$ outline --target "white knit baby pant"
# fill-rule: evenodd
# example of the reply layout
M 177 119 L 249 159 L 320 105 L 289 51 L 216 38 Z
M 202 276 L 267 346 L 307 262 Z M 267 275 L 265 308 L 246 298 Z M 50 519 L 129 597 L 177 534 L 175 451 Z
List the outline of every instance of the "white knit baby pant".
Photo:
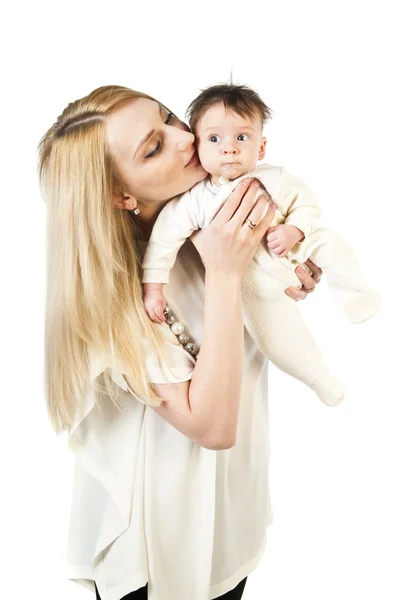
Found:
M 264 246 L 260 245 L 254 259 L 246 270 L 242 283 L 242 293 L 246 316 L 246 325 L 260 351 L 280 369 L 304 383 L 314 390 L 322 401 L 329 406 L 337 406 L 344 397 L 344 391 L 340 382 L 330 373 L 320 350 L 300 314 L 295 301 L 287 296 L 283 291 L 289 286 L 301 287 L 301 283 L 293 270 L 297 265 L 296 260 L 278 259 Z M 338 234 L 331 229 L 321 228 L 307 237 L 298 254 L 303 262 L 309 258 L 324 271 L 331 293 L 352 322 L 360 322 L 373 316 L 380 307 L 380 298 L 377 292 L 364 281 L 354 252 L 348 243 Z M 305 256 L 305 247 L 309 253 Z

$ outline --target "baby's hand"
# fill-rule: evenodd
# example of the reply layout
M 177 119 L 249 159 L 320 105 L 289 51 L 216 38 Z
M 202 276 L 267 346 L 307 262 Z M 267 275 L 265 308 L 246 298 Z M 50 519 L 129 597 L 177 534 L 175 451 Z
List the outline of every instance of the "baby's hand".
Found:
M 163 312 L 166 305 L 166 300 L 163 294 L 162 287 L 163 289 L 163 284 L 153 283 L 143 283 L 144 297 L 144 303 L 146 311 L 151 320 L 157 323 L 161 323 L 165 321 L 165 317 Z
M 282 224 L 275 226 L 268 229 L 266 237 L 269 249 L 279 257 L 285 257 L 292 248 L 300 241 L 304 239 L 304 233 L 299 229 L 292 225 L 286 224 Z

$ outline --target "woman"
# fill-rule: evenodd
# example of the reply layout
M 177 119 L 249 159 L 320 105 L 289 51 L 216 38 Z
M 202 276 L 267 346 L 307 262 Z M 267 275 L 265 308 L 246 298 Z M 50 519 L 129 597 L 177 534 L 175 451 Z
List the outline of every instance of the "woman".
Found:
M 258 182 L 240 183 L 208 228 L 196 234 L 194 241 L 201 257 L 189 241 L 182 248 L 165 293 L 175 317 L 187 327 L 193 341 L 201 347 L 197 362 L 179 343 L 167 324 L 155 325 L 146 316 L 142 300 L 140 261 L 156 217 L 169 198 L 186 191 L 207 175 L 195 157 L 194 138 L 185 125 L 153 98 L 122 87 L 106 86 L 69 105 L 41 141 L 39 171 L 48 209 L 46 340 L 46 393 L 50 418 L 56 431 L 68 430 L 69 446 L 76 456 L 68 550 L 69 578 L 89 587 L 102 599 L 199 600 L 221 597 L 231 600 L 241 598 L 247 575 L 258 565 L 265 547 L 266 527 L 272 522 L 268 482 L 267 364 L 244 327 L 240 281 L 272 219 L 272 210 L 263 217 L 267 200 L 262 196 L 253 207 Z M 299 274 L 304 289 L 286 291 L 294 299 L 302 297 L 315 286 L 320 274 L 312 264 L 313 277 L 304 271 Z M 247 218 L 259 225 L 249 228 Z

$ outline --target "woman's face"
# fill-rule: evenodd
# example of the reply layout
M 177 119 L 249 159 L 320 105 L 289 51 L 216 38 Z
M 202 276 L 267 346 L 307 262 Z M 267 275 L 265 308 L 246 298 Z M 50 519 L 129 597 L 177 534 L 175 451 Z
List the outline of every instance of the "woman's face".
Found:
M 125 102 L 107 115 L 106 126 L 107 141 L 122 187 L 118 192 L 135 200 L 138 206 L 162 203 L 188 190 L 207 175 L 198 160 L 194 145 L 194 137 L 186 125 L 156 102 L 145 98 L 136 98 Z

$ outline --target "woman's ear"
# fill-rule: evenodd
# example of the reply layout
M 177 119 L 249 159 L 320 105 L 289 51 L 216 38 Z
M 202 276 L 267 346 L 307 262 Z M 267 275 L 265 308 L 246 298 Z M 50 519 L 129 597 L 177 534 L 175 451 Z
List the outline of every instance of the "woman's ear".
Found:
M 120 209 L 129 210 L 133 210 L 137 208 L 137 202 L 135 198 L 130 195 L 125 194 L 122 192 L 118 192 L 114 191 L 113 194 L 113 202 L 115 207 Z
M 266 147 L 267 141 L 265 137 L 263 137 L 262 140 L 259 152 L 258 159 L 258 160 L 262 160 L 265 156 L 266 151 Z

